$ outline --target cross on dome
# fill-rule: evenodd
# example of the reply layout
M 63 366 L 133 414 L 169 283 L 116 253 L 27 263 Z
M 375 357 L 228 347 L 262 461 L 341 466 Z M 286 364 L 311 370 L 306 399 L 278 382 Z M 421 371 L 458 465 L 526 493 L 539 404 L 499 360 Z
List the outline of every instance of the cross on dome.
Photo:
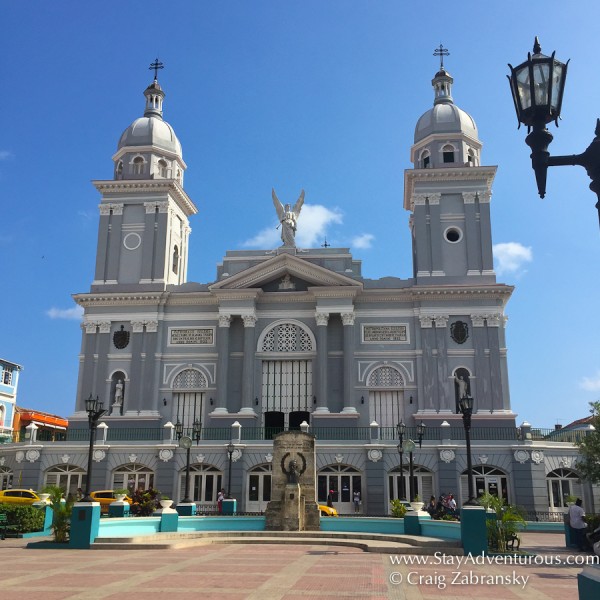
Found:
M 161 63 L 157 57 L 154 62 L 149 66 L 149 70 L 153 70 L 155 71 L 154 76 L 154 80 L 157 81 L 157 74 L 159 69 L 163 69 L 165 64 Z
M 440 43 L 440 47 L 435 49 L 433 55 L 435 56 L 439 56 L 440 58 L 440 70 L 442 71 L 444 70 L 443 59 L 444 56 L 449 56 L 449 53 L 450 54 L 448 49 L 443 47 L 444 46 Z

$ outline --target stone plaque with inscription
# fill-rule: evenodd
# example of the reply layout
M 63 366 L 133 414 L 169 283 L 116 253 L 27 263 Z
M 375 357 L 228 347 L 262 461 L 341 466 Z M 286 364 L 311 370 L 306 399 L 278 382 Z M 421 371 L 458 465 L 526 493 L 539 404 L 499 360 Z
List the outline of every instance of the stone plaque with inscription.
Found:
M 406 325 L 364 325 L 363 330 L 363 342 L 407 342 L 407 329 Z
M 174 328 L 170 329 L 170 336 L 169 341 L 170 345 L 214 345 L 214 329 L 209 327 L 210 328 Z

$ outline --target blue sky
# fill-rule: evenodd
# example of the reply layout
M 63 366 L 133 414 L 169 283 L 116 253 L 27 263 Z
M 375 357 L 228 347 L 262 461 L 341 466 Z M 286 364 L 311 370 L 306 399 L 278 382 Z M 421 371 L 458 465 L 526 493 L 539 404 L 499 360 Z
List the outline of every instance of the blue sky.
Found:
M 403 208 L 403 171 L 407 169 L 416 121 L 433 103 L 431 80 L 440 64 L 432 52 L 441 43 L 451 51 L 444 64 L 454 78 L 454 102 L 474 117 L 483 143 L 482 164 L 498 166 L 492 202 L 493 232 L 498 280 L 517 287 L 507 307 L 509 372 L 513 410 L 536 426 L 549 427 L 588 415 L 588 402 L 600 399 L 600 320 L 598 316 L 600 232 L 588 177 L 580 166 L 550 169 L 546 200 L 538 199 L 523 129 L 518 130 L 507 82 L 508 65 L 522 62 L 538 34 L 544 52 L 570 62 L 561 125 L 549 150 L 554 154 L 581 153 L 593 139 L 600 85 L 596 72 L 598 3 L 548 0 L 459 3 L 343 0 L 184 1 L 0 2 L 2 18 L 0 83 L 3 87 L 0 138 L 0 248 L 4 283 L 0 299 L 4 325 L 0 338 L 0 356 L 23 365 L 18 404 L 69 416 L 74 407 L 81 336 L 79 318 L 70 294 L 89 291 L 95 259 L 99 195 L 89 181 L 112 178 L 112 157 L 122 131 L 144 111 L 143 91 L 153 77 L 147 66 L 158 56 L 165 65 L 158 78 L 166 92 L 164 115 L 180 137 L 187 166 L 185 188 L 200 210 L 192 220 L 189 281 L 214 281 L 217 265 L 226 250 L 279 245 L 270 193 L 273 186 L 283 202 L 294 202 L 302 188 L 307 192 L 297 239 L 301 245 L 350 246 L 368 278 L 411 275 L 411 254 L 407 212 Z

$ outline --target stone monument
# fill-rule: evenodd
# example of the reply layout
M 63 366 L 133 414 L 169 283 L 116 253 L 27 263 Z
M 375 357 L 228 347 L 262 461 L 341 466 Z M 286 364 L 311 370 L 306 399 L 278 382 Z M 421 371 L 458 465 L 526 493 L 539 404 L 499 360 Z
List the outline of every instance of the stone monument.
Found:
M 297 431 L 287 431 L 279 434 L 274 438 L 273 463 L 271 494 L 272 500 L 268 503 L 265 515 L 266 519 L 265 530 L 276 531 L 287 531 L 320 530 L 320 516 L 316 498 L 316 482 L 315 439 L 313 435 Z

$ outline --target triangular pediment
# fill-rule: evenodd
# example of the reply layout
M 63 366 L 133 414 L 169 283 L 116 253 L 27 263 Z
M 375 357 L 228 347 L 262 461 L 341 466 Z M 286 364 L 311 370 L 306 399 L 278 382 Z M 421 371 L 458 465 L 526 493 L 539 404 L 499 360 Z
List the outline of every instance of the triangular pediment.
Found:
M 231 276 L 211 286 L 210 291 L 233 289 L 261 288 L 267 291 L 274 291 L 272 282 L 282 282 L 276 286 L 278 291 L 292 291 L 296 288 L 321 287 L 347 287 L 362 288 L 362 283 L 351 278 L 292 255 L 282 254 Z M 293 284 L 287 288 L 286 282 Z

